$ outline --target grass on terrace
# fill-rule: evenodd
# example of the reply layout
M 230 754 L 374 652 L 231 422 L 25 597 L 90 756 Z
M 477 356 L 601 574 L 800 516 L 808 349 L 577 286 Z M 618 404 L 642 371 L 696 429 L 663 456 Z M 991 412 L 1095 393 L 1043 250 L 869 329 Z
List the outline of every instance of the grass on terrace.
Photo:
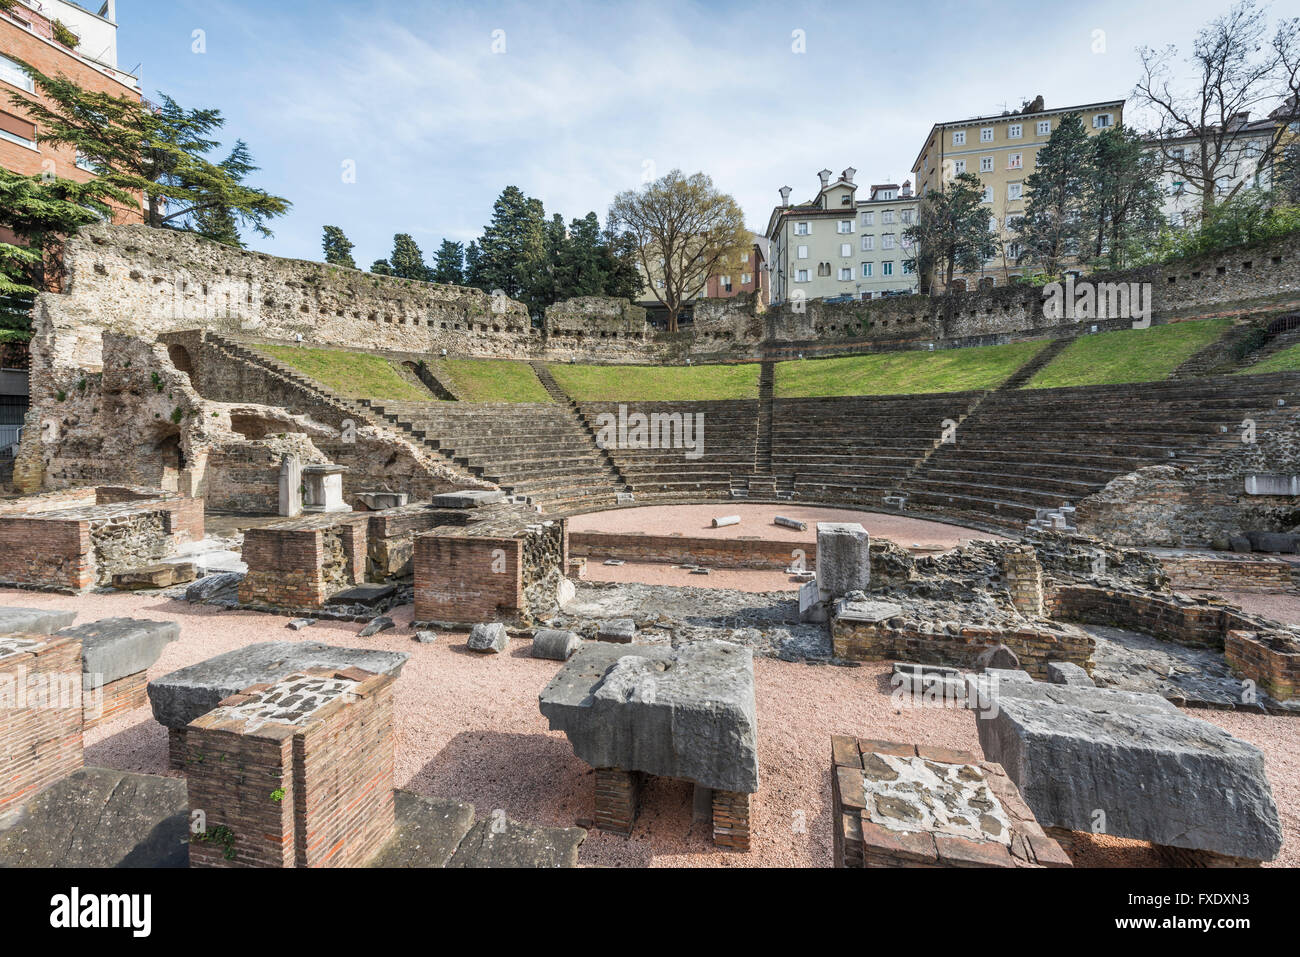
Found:
M 996 388 L 1046 346 L 1046 342 L 1024 342 L 1004 345 L 934 351 L 903 351 L 823 359 L 778 362 L 775 372 L 775 393 L 777 397 L 795 397 L 910 394 L 965 391 Z
M 759 364 L 735 365 L 661 366 L 605 366 L 553 364 L 549 366 L 550 372 L 564 390 L 574 399 L 580 401 L 664 401 L 754 399 L 758 396 Z
M 434 376 L 465 402 L 505 402 L 546 403 L 552 401 L 529 364 L 525 362 L 508 360 L 440 359 L 427 362 Z
M 1084 335 L 1073 342 L 1044 368 L 1038 371 L 1024 387 L 1030 389 L 1159 381 L 1165 379 L 1180 365 L 1198 351 L 1220 338 L 1232 324 L 1228 319 L 1212 319 L 1181 323 Z
M 414 401 L 434 400 L 434 396 L 426 389 L 407 380 L 388 358 L 370 353 L 288 346 L 258 345 L 257 350 L 295 369 L 344 397 Z
M 1246 375 L 1300 370 L 1300 345 L 1293 345 L 1267 357 L 1262 361 L 1238 371 L 1238 374 Z

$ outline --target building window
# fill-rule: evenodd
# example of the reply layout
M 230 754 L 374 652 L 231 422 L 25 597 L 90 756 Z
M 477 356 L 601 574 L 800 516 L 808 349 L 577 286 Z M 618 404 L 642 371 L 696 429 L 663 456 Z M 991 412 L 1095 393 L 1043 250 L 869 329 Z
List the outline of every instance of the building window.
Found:
M 990 156 L 991 157 L 982 157 L 980 161 L 980 171 L 983 173 L 992 172 L 994 168 L 994 158 Z
M 75 166 L 80 169 L 86 172 L 95 172 L 95 168 L 93 163 L 86 155 L 77 150 L 75 158 Z
M 894 224 L 895 220 L 895 214 L 893 210 L 887 210 L 882 212 L 882 225 Z
M 989 186 L 986 186 L 983 192 L 982 203 L 993 203 L 993 187 Z
M 896 191 L 892 190 L 883 190 L 878 195 L 877 199 L 888 201 L 896 198 Z
M 748 264 L 749 260 L 749 253 L 741 253 L 741 264 Z
M 862 225 L 866 226 L 870 226 L 874 225 L 874 212 L 864 212 L 862 215 Z
M 965 131 L 955 131 L 953 134 L 953 139 L 952 141 L 954 146 L 958 146 L 965 145 L 966 139 L 966 135 Z
M 797 222 L 795 225 L 795 235 L 810 235 L 810 223 L 806 222 Z
M 981 142 L 992 142 L 994 138 L 994 132 L 993 128 L 982 128 L 980 134 Z
M 1022 183 L 1009 183 L 1007 195 L 1008 200 L 1020 200 L 1022 197 Z
M 809 255 L 809 247 L 806 245 L 798 245 L 796 254 L 798 259 L 806 259 Z
M 854 222 L 851 220 L 842 220 L 838 222 L 838 232 L 841 234 L 846 234 L 854 232 Z
M 1013 242 L 1008 245 L 1007 250 L 1008 258 L 1014 262 L 1019 260 L 1022 254 L 1022 249 L 1021 244 L 1017 242 Z
M 861 243 L 861 247 L 863 251 L 872 251 L 874 248 L 874 236 L 870 235 L 863 235 Z
M 853 271 L 850 266 L 847 268 L 840 268 L 838 273 L 840 281 L 851 281 L 853 278 Z
M 35 85 L 33 80 L 25 73 L 17 62 L 4 55 L 0 55 L 0 80 L 27 92 L 31 93 L 35 92 Z
M 966 172 L 966 160 L 953 160 L 953 171 L 954 175 L 960 175 Z
M 904 224 L 911 224 L 913 221 L 913 210 L 903 210 L 901 213 L 901 222 Z
M 852 248 L 851 244 L 845 243 L 840 245 L 840 256 L 846 258 L 851 257 L 852 252 Z
M 1051 131 L 1051 124 L 1050 120 L 1042 120 L 1037 122 L 1037 134 L 1041 136 L 1050 135 Z
M 912 275 L 915 271 L 915 266 L 914 261 L 908 260 L 903 262 L 902 267 L 902 271 L 904 275 Z
M 1013 153 L 1008 155 L 1008 169 L 1021 169 L 1023 166 L 1022 157 L 1022 153 Z
M 861 264 L 862 272 L 862 277 L 865 279 L 872 278 L 873 274 L 873 263 L 869 262 L 865 262 Z
M 896 238 L 894 233 L 887 233 L 882 236 L 882 249 L 887 250 L 896 248 L 895 240 Z
M 1093 119 L 1093 127 L 1098 129 L 1107 128 L 1113 125 L 1113 115 L 1108 113 L 1103 114 L 1097 114 Z
M 1022 124 L 1010 124 L 1008 127 L 1008 139 L 1018 139 L 1022 137 Z
M 742 285 L 749 285 L 752 281 L 752 274 L 748 273 L 742 273 Z
M 809 270 L 805 269 L 800 269 L 795 272 L 795 282 L 805 283 L 810 281 L 810 277 Z
M 36 150 L 36 127 L 28 121 L 4 112 L 0 112 L 0 138 Z
M 894 263 L 891 261 L 882 262 L 882 276 L 893 276 L 893 267 Z

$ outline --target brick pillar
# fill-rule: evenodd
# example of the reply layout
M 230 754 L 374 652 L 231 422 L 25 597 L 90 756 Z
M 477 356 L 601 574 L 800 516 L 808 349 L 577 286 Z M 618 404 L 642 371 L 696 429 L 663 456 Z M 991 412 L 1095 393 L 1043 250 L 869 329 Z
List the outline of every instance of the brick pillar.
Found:
M 750 794 L 742 792 L 725 791 L 714 789 L 712 799 L 713 821 L 713 837 L 715 845 L 735 850 L 746 851 L 750 850 Z
M 1021 614 L 1031 617 L 1042 617 L 1044 613 L 1043 574 L 1034 547 L 1029 545 L 1016 545 L 1005 548 L 1002 555 L 1001 570 L 1004 582 L 1010 592 L 1014 606 Z
M 595 821 L 597 828 L 623 834 L 630 834 L 637 815 L 641 777 L 639 773 L 613 768 L 596 768 L 595 773 Z
M 231 697 L 189 725 L 185 735 L 185 768 L 192 812 L 202 812 L 205 832 L 190 843 L 190 865 L 216 867 L 345 867 L 362 865 L 382 847 L 394 831 L 392 701 L 393 677 L 353 669 L 312 669 L 267 685 L 257 685 Z
M 0 816 L 83 765 L 81 638 L 53 636 L 0 637 Z

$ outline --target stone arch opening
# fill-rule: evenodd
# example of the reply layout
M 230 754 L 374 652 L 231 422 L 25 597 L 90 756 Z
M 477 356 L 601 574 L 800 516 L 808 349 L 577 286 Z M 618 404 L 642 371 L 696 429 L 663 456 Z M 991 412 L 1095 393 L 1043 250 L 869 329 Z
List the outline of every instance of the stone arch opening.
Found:
M 189 351 L 183 346 L 179 344 L 169 344 L 168 349 L 168 356 L 174 367 L 192 380 L 194 371 L 194 365 Z

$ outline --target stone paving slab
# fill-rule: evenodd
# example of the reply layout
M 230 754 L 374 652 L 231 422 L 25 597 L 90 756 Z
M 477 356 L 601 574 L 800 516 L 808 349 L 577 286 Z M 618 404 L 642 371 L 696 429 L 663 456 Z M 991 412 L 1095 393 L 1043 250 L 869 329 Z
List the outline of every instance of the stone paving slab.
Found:
M 7 822 L 0 822 L 0 867 L 85 868 L 175 868 L 188 866 L 189 812 L 186 782 L 182 779 L 87 766 L 69 775 L 26 802 Z
M 488 818 L 475 824 L 460 845 L 448 866 L 452 868 L 549 868 L 576 867 L 578 850 L 586 836 L 586 831 L 580 828 L 543 827 L 501 819 Z
M 111 618 L 63 629 L 58 634 L 82 639 L 82 673 L 98 680 L 89 687 L 94 687 L 145 671 L 157 661 L 165 646 L 179 638 L 180 628 L 179 623 L 123 618 Z
M 77 613 L 73 611 L 68 611 L 7 607 L 0 607 L 0 634 L 52 634 L 73 624 Z
M 393 837 L 369 863 L 368 867 L 439 868 L 447 866 L 463 840 L 473 827 L 475 814 L 473 805 L 449 799 L 424 796 L 400 789 L 394 792 L 397 829 Z
M 275 683 L 292 674 L 316 668 L 346 669 L 353 666 L 376 674 L 399 675 L 409 656 L 405 653 L 336 647 L 317 642 L 266 642 L 235 650 L 153 680 L 147 687 L 155 719 L 169 728 L 184 729 L 190 722 L 215 708 L 221 700 L 253 685 Z

